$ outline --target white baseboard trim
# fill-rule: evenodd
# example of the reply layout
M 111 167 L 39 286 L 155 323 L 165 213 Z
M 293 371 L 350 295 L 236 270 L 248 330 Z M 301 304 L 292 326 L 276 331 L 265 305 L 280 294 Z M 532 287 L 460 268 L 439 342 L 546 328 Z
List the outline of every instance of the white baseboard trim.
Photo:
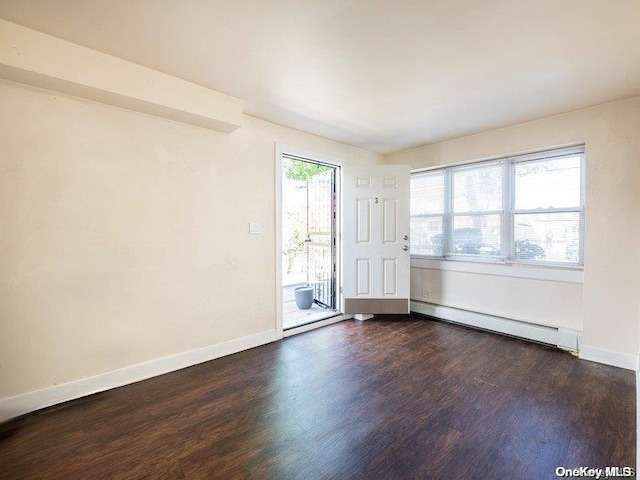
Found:
M 636 355 L 630 354 L 626 354 L 615 351 L 600 348 L 582 344 L 580 351 L 580 359 L 591 361 L 604 364 L 626 369 L 633 370 L 637 370 L 637 360 Z
M 559 348 L 572 351 L 579 351 L 579 332 L 576 330 L 539 325 L 481 313 L 469 311 L 447 306 L 415 301 L 410 301 L 410 307 L 411 311 L 448 321 L 525 339 L 557 346 Z
M 66 383 L 6 398 L 0 400 L 0 422 L 37 410 L 78 398 L 136 382 L 218 358 L 272 342 L 277 339 L 277 331 L 273 329 L 232 340 L 208 346 L 162 357 L 93 376 L 76 380 Z
M 312 330 L 322 327 L 340 322 L 344 320 L 352 319 L 352 315 L 348 314 L 349 315 L 340 315 L 323 320 L 304 325 L 284 331 L 283 333 L 283 337 L 287 337 Z

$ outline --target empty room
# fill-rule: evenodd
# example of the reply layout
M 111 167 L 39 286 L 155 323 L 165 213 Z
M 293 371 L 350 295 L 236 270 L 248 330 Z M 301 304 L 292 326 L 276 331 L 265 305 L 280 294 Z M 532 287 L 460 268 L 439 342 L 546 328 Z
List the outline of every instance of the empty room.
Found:
M 0 479 L 473 479 L 636 478 L 640 313 L 640 4 L 637 0 L 282 1 L 0 0 Z

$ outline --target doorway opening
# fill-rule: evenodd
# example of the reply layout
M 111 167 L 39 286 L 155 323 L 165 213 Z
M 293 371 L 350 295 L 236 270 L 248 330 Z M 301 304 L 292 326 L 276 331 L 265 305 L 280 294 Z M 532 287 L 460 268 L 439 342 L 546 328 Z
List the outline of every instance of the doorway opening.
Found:
M 282 323 L 284 331 L 293 329 L 329 318 L 341 314 L 337 308 L 337 247 L 336 243 L 337 221 L 337 200 L 336 187 L 338 170 L 336 166 L 286 154 L 282 154 L 282 171 L 281 173 L 282 209 L 281 213 L 282 223 Z

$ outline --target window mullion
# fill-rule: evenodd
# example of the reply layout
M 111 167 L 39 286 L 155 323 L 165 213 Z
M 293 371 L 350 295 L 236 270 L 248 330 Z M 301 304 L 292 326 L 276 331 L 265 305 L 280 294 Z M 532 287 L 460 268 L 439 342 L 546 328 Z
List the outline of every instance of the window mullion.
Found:
M 579 217 L 579 258 L 578 260 L 580 264 L 584 265 L 584 249 L 585 227 L 585 208 L 586 186 L 586 163 L 584 151 L 580 156 L 580 167 L 581 171 L 580 180 L 580 190 L 581 194 L 580 199 L 581 203 Z
M 447 257 L 452 252 L 453 224 L 452 205 L 453 201 L 452 180 L 451 170 L 448 168 L 444 170 L 445 191 L 443 225 L 443 249 L 442 256 Z
M 543 214 L 566 213 L 579 213 L 582 209 L 579 207 L 558 207 L 556 208 L 548 208 L 528 209 L 524 209 L 514 210 L 514 214 Z
M 477 216 L 498 215 L 502 215 L 504 211 L 503 209 L 499 210 L 490 210 L 484 211 L 460 212 L 456 212 L 452 215 L 457 216 L 463 216 L 470 217 Z
M 504 229 L 503 250 L 504 258 L 508 261 L 514 260 L 515 255 L 515 217 L 514 213 L 515 209 L 515 163 L 512 158 L 505 162 L 505 171 L 503 187 L 504 195 L 504 212 L 503 216 L 504 220 Z

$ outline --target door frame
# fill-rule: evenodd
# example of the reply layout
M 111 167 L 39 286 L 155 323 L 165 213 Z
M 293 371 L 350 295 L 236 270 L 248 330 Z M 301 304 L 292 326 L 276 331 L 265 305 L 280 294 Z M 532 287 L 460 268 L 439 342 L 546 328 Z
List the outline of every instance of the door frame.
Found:
M 352 315 L 339 314 L 330 318 L 288 330 L 284 333 L 283 322 L 283 290 L 282 267 L 282 159 L 284 155 L 288 155 L 328 165 L 336 168 L 336 236 L 336 277 L 335 281 L 336 307 L 340 312 L 344 312 L 344 300 L 342 294 L 342 198 L 342 171 L 344 164 L 343 160 L 323 154 L 284 144 L 276 143 L 275 168 L 275 253 L 276 261 L 275 283 L 276 313 L 276 331 L 278 339 L 338 322 L 352 317 Z

